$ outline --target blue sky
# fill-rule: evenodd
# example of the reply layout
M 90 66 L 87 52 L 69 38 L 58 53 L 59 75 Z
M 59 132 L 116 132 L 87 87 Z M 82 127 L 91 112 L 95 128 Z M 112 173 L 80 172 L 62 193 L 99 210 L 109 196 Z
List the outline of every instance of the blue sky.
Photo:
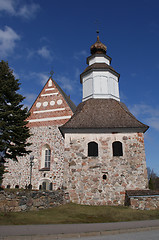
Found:
M 96 40 L 96 29 L 99 28 L 100 32 L 100 39 L 107 47 L 107 53 L 112 59 L 112 67 L 121 74 L 119 83 L 121 100 L 126 104 L 131 112 L 141 121 L 150 126 L 150 128 L 145 135 L 145 142 L 147 165 L 159 175 L 159 158 L 158 154 L 159 146 L 159 2 L 156 0 L 136 0 L 130 1 L 120 0 L 83 1 L 67 0 L 0 0 L 0 58 L 8 61 L 9 65 L 14 71 L 15 76 L 20 79 L 21 84 L 21 88 L 20 92 L 26 97 L 25 104 L 30 107 L 33 102 L 50 76 L 49 72 L 53 69 L 54 73 L 53 77 L 66 93 L 70 95 L 77 106 L 81 101 L 82 95 L 82 87 L 80 83 L 80 75 L 86 67 L 86 57 L 90 55 L 90 47 Z

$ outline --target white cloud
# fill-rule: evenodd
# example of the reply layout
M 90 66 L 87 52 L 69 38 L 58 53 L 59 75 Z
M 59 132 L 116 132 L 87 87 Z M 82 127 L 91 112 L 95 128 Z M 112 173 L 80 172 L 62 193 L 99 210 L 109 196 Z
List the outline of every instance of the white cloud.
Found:
M 75 79 L 79 81 L 80 77 L 80 75 L 82 71 L 81 72 L 79 68 L 76 68 L 75 71 Z
M 37 77 L 38 77 L 40 81 L 42 86 L 44 86 L 45 83 L 46 85 L 46 83 L 49 78 L 49 74 L 41 73 L 37 73 Z
M 73 90 L 73 89 L 70 78 L 69 78 L 65 76 L 60 75 L 56 77 L 56 80 L 59 82 L 62 89 L 65 90 L 69 91 L 69 92 Z
M 0 29 L 0 55 L 1 57 L 5 57 L 9 55 L 11 53 L 12 53 L 16 45 L 16 41 L 19 40 L 20 40 L 20 35 L 19 35 L 11 28 L 7 26 L 6 25 L 4 31 Z
M 46 46 L 43 46 L 43 47 L 37 50 L 27 49 L 28 54 L 27 52 L 27 58 L 29 59 L 37 56 L 37 55 L 42 57 L 43 58 L 49 60 L 50 62 L 53 58 L 51 54 L 51 50 L 50 52 Z
M 158 118 L 156 117 L 151 117 L 147 119 L 147 121 L 148 125 L 149 125 L 159 131 L 159 116 Z
M 22 93 L 21 93 L 25 98 L 23 101 L 24 107 L 27 107 L 29 110 L 30 108 L 36 99 L 37 98 L 37 94 L 33 93 L 27 93 L 21 89 Z
M 15 79 L 20 79 L 20 78 L 19 74 L 15 72 L 14 68 L 13 71 L 13 72 Z
M 137 117 L 141 118 L 143 121 L 151 127 L 159 131 L 159 107 L 155 107 L 150 105 L 144 104 L 136 104 L 131 107 L 129 107 L 130 111 L 131 112 Z
M 138 75 L 135 73 L 131 73 L 131 77 L 136 77 Z
M 127 100 L 127 96 L 125 95 L 123 91 L 120 91 L 120 98 L 123 103 L 125 100 Z
M 85 57 L 87 56 L 87 51 L 83 50 L 79 51 L 81 52 L 76 52 L 73 57 L 75 57 L 73 58 L 77 60 L 81 59 L 82 56 Z
M 33 3 L 29 5 L 25 5 L 23 6 L 19 9 L 19 12 L 17 12 L 17 16 L 19 16 L 23 17 L 27 19 L 29 19 L 35 16 L 36 12 L 39 10 L 40 6 L 37 4 Z
M 24 95 L 26 99 L 25 100 L 26 102 L 30 107 L 31 103 L 32 105 L 35 100 L 37 96 L 36 94 L 32 93 L 25 93 Z
M 29 19 L 35 16 L 35 15 L 40 8 L 39 4 L 31 3 L 32 4 L 19 5 L 20 1 L 14 0 L 0 0 L 0 11 L 4 11 L 13 16 L 18 16 L 22 17 L 26 19 Z
M 49 74 L 44 73 L 40 73 L 39 71 L 39 73 L 33 72 L 29 74 L 29 78 L 32 77 L 30 78 L 38 79 L 38 83 L 39 81 L 41 85 L 44 86 L 44 83 L 45 85 L 49 77 Z
M 48 50 L 46 46 L 43 46 L 42 48 L 37 51 L 37 53 L 41 56 L 46 59 L 51 60 L 52 58 L 50 51 Z
M 157 108 L 150 106 L 152 105 L 142 104 L 136 104 L 131 107 L 130 108 L 132 113 L 137 116 L 142 115 L 157 116 L 159 117 L 159 108 L 155 107 Z
M 30 49 L 26 49 L 27 51 L 27 58 L 29 59 L 33 57 L 36 53 L 36 51 Z
M 0 11 L 6 11 L 6 12 L 11 14 L 14 15 L 15 13 L 15 1 L 11 0 L 0 0 Z

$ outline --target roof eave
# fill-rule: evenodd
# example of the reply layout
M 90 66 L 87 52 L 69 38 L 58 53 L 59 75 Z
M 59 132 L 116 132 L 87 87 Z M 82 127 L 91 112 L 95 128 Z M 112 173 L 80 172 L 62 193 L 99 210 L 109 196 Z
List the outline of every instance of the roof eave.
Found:
M 146 126 L 144 127 L 127 127 L 123 128 L 125 127 L 111 128 L 73 128 L 63 127 L 59 127 L 61 134 L 62 132 L 63 137 L 64 137 L 66 133 L 114 133 L 112 134 L 119 133 L 134 133 L 138 132 L 141 133 L 145 133 L 148 129 L 150 127 Z

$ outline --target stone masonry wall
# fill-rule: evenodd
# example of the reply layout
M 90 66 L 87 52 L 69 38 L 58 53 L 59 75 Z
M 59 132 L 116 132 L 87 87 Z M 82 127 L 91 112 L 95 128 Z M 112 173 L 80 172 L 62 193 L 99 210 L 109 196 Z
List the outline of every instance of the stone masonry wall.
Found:
M 30 130 L 33 135 L 30 137 L 29 142 L 34 143 L 28 148 L 32 150 L 31 154 L 23 157 L 19 157 L 17 162 L 10 160 L 7 161 L 6 166 L 7 173 L 4 174 L 3 187 L 7 187 L 8 184 L 13 189 L 17 184 L 21 188 L 25 188 L 26 185 L 29 185 L 30 181 L 30 155 L 34 155 L 34 162 L 32 170 L 32 183 L 33 189 L 39 189 L 39 185 L 45 180 L 47 180 L 53 184 L 53 190 L 55 190 L 62 187 L 63 183 L 64 159 L 64 140 L 57 126 L 43 126 L 39 127 L 32 127 Z M 45 171 L 41 170 L 42 148 L 45 144 L 49 144 L 51 151 L 51 158 L 50 171 Z
M 69 198 L 67 193 L 63 191 L 50 191 L 52 192 L 46 191 L 13 191 L 0 191 L 0 212 L 9 212 L 13 211 L 15 212 L 33 210 L 45 209 L 63 204 L 65 204 L 69 202 Z
M 71 201 L 82 204 L 99 205 L 124 205 L 125 197 L 125 190 L 132 189 L 146 189 L 148 184 L 145 156 L 144 141 L 144 137 L 142 133 L 122 133 L 118 134 L 65 134 L 65 167 L 66 171 L 64 176 L 65 180 L 65 185 L 67 185 Z M 92 141 L 98 142 L 98 150 L 99 152 L 98 157 L 88 157 L 88 143 Z M 123 145 L 123 156 L 117 157 L 113 157 L 112 144 L 115 141 L 120 141 Z M 107 179 L 103 179 L 103 175 L 107 175 Z
M 144 196 L 130 197 L 129 200 L 129 206 L 133 209 L 146 210 L 150 210 L 159 209 L 159 196 L 155 196 L 155 195 L 153 196 Z

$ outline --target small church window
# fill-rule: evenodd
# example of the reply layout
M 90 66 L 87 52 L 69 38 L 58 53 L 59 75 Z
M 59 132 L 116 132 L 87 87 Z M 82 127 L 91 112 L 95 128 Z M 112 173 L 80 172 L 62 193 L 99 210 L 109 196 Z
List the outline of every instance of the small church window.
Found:
M 107 175 L 105 173 L 103 176 L 103 180 L 106 180 L 107 179 Z
M 123 150 L 122 143 L 120 141 L 116 141 L 112 143 L 113 152 L 113 156 L 123 156 Z
M 98 144 L 95 142 L 89 142 L 88 145 L 88 156 L 98 156 Z
M 51 155 L 51 150 L 48 144 L 45 144 L 42 149 L 42 158 L 41 165 L 41 169 L 45 169 L 44 168 L 49 170 L 50 169 Z
M 45 152 L 45 168 L 50 168 L 50 164 L 51 150 L 50 149 L 46 149 Z

